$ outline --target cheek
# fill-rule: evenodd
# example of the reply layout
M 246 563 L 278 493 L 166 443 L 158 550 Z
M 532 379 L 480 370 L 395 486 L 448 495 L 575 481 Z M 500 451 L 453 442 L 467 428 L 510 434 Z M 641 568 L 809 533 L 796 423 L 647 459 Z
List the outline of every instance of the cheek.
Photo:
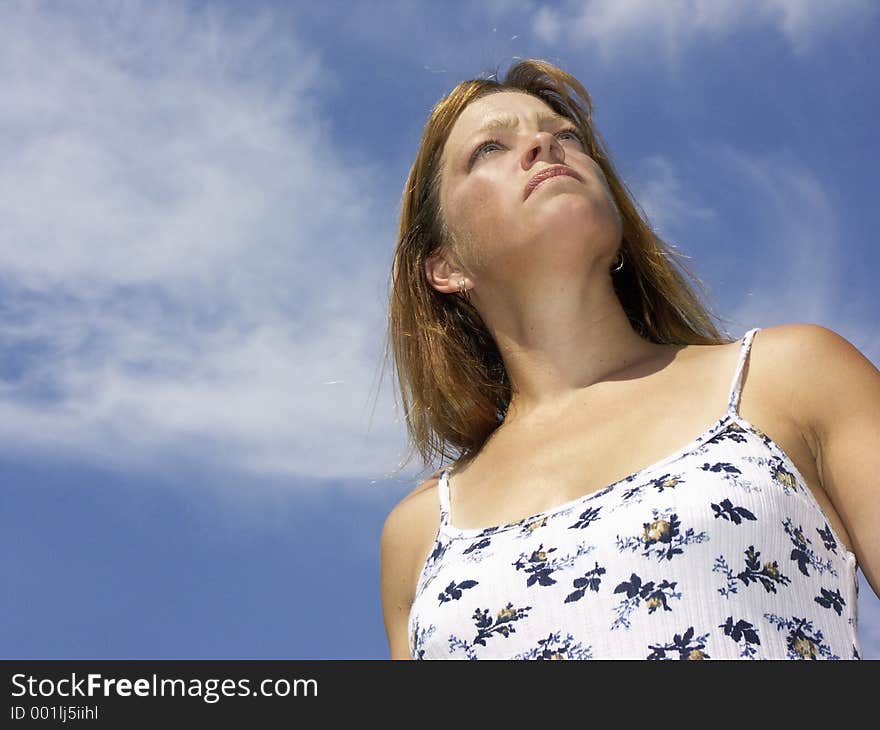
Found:
M 471 272 L 478 274 L 483 271 L 487 264 L 487 258 L 499 231 L 503 230 L 505 226 L 504 221 L 510 219 L 501 212 L 497 191 L 493 192 L 488 186 L 473 185 L 460 191 L 450 203 L 447 224 L 465 264 Z
M 499 195 L 497 182 L 476 180 L 467 189 L 462 191 L 459 202 L 459 217 L 466 228 L 477 238 L 492 236 L 500 222 L 504 217 L 503 203 Z
M 614 210 L 616 217 L 620 217 L 619 211 L 609 184 L 608 183 L 606 178 L 601 170 L 598 166 L 595 166 L 595 176 L 601 183 L 608 205 Z

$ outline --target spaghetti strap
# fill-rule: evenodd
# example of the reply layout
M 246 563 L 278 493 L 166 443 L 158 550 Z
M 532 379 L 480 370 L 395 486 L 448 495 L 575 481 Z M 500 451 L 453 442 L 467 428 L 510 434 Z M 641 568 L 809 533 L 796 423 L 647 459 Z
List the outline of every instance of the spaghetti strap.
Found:
M 440 521 L 441 525 L 447 525 L 449 522 L 450 508 L 450 501 L 448 481 L 449 468 L 442 470 L 438 485 L 438 490 L 440 509 Z
M 751 346 L 754 336 L 761 328 L 757 327 L 747 331 L 743 336 L 739 359 L 735 373 L 731 383 L 728 404 L 728 414 L 735 416 L 739 416 L 739 404 L 743 383 L 743 376 L 744 368 Z

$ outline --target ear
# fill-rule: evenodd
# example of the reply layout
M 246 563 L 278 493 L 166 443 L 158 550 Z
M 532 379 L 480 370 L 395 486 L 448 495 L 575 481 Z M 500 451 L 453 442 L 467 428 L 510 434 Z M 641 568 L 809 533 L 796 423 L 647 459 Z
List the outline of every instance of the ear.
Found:
M 445 254 L 441 252 L 427 257 L 425 261 L 425 274 L 430 285 L 438 291 L 445 293 L 454 293 L 459 291 L 459 282 L 464 281 L 465 285 L 469 287 L 469 280 L 459 267 L 450 262 Z

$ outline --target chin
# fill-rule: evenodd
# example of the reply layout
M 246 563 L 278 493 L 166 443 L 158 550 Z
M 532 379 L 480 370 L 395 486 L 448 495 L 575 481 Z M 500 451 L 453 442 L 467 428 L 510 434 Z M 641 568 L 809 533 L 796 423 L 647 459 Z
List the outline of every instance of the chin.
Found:
M 585 235 L 592 239 L 597 236 L 606 237 L 615 237 L 619 241 L 622 234 L 621 225 L 613 210 L 582 197 L 567 195 L 556 200 L 544 207 L 541 213 L 534 216 L 531 222 L 535 225 L 536 235 L 542 235 L 549 231 L 555 231 L 560 235 L 570 235 L 572 231 L 578 231 L 581 238 Z

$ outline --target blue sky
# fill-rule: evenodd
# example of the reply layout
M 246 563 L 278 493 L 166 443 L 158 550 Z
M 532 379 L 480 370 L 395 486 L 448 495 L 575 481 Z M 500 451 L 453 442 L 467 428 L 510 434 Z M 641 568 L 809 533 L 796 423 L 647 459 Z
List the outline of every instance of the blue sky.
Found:
M 430 107 L 460 80 L 507 68 L 519 57 L 539 56 L 561 65 L 583 81 L 594 101 L 594 119 L 624 180 L 662 237 L 685 253 L 735 338 L 754 326 L 810 321 L 833 329 L 880 364 L 880 310 L 874 286 L 880 258 L 874 222 L 878 151 L 878 5 L 871 0 L 611 0 L 575 2 L 149 2 L 4 2 L 0 7 L 0 458 L 0 525 L 4 580 L 0 653 L 5 658 L 388 658 L 379 593 L 379 536 L 386 513 L 424 475 L 417 462 L 389 477 L 405 454 L 406 436 L 390 368 L 380 382 L 388 282 L 402 188 Z M 860 637 L 865 658 L 880 658 L 880 602 L 860 573 Z

